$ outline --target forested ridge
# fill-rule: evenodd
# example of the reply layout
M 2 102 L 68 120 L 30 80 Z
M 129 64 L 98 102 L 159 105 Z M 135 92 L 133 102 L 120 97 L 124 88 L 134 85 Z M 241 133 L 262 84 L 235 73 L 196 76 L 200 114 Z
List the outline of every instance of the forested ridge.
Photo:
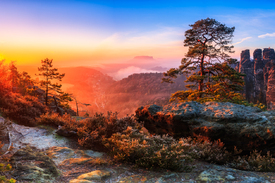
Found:
M 98 112 L 114 111 L 118 112 L 120 116 L 123 116 L 134 113 L 135 109 L 141 105 L 152 104 L 164 105 L 168 103 L 171 94 L 179 90 L 185 90 L 185 78 L 183 75 L 176 79 L 174 84 L 162 83 L 163 73 L 147 73 L 133 74 L 118 81 L 113 80 L 110 76 L 106 75 L 95 69 L 86 67 L 72 67 L 70 68 L 60 68 L 60 71 L 64 72 L 67 76 L 63 79 L 63 83 L 67 83 L 73 85 L 66 91 L 73 94 L 80 102 L 90 104 L 88 107 L 80 105 L 81 110 L 91 114 Z M 73 102 L 71 107 L 75 108 Z

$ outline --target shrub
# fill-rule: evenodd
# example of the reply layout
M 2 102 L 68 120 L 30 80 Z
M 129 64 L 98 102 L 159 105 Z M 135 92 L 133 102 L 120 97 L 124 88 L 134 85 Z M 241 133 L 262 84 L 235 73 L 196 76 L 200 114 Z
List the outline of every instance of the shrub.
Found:
M 220 139 L 216 141 L 212 142 L 209 139 L 202 136 L 198 136 L 194 138 L 189 137 L 187 138 L 182 138 L 178 141 L 184 141 L 180 143 L 190 144 L 190 149 L 192 157 L 196 159 L 200 159 L 209 162 L 219 164 L 223 164 L 227 163 L 231 158 L 232 160 L 232 154 L 225 150 L 223 142 L 220 141 Z
M 188 171 L 192 169 L 192 166 L 189 164 L 195 159 L 200 159 L 216 163 L 222 164 L 228 161 L 230 155 L 225 149 L 223 143 L 219 141 L 211 142 L 205 139 L 200 138 L 194 139 L 190 138 L 183 138 L 176 140 L 166 135 L 162 136 L 156 135 L 151 135 L 145 130 L 135 129 L 128 127 L 123 133 L 119 133 L 113 134 L 111 138 L 104 138 L 104 145 L 108 148 L 110 152 L 117 160 L 130 162 L 134 163 L 139 166 L 147 168 L 154 168 L 158 167 L 172 170 L 181 171 Z
M 43 114 L 38 118 L 36 118 L 37 125 L 38 124 L 43 125 L 47 125 L 52 126 L 57 128 L 58 126 L 62 126 L 67 130 L 75 130 L 75 132 L 78 126 L 78 123 L 76 119 L 72 118 L 71 117 L 69 114 L 65 114 L 62 116 L 61 116 L 57 113 L 52 113 L 46 112 L 48 113 Z
M 102 142 L 103 138 L 107 138 L 111 137 L 114 133 L 121 132 L 123 132 L 129 126 L 135 127 L 137 128 L 141 128 L 140 124 L 137 123 L 133 117 L 134 116 L 129 116 L 119 119 L 118 120 L 117 113 L 113 113 L 109 112 L 108 113 L 105 117 L 101 112 L 101 114 L 97 114 L 90 118 L 87 118 L 79 122 L 79 127 L 77 128 L 77 132 L 79 139 L 79 144 L 85 147 L 91 148 L 89 147 L 98 148 L 104 151 L 105 147 Z
M 19 123 L 25 125 L 34 126 L 35 124 L 35 118 L 46 112 L 47 110 L 46 106 L 39 102 L 37 98 L 28 95 L 24 96 L 21 95 L 16 93 L 10 93 L 3 96 L 0 96 L 0 109 L 4 117 L 8 117 L 13 120 L 14 120 Z
M 250 154 L 250 156 L 235 156 L 242 153 L 235 148 L 234 152 L 230 153 L 224 148 L 224 144 L 219 140 L 212 142 L 208 139 L 202 136 L 183 138 L 177 140 L 166 135 L 162 136 L 156 135 L 151 135 L 143 125 L 136 122 L 136 120 L 131 116 L 118 119 L 116 113 L 109 113 L 105 116 L 102 114 L 97 114 L 90 118 L 88 118 L 78 121 L 67 114 L 60 116 L 55 113 L 47 113 L 38 118 L 37 119 L 38 124 L 44 124 L 56 127 L 61 126 L 63 130 L 77 132 L 76 135 L 77 135 L 79 144 L 85 147 L 107 151 L 113 156 L 115 160 L 134 163 L 138 166 L 146 168 L 160 168 L 181 171 L 190 171 L 192 168 L 191 162 L 195 159 L 199 159 L 205 161 L 218 164 L 224 164 L 239 169 L 255 171 L 275 171 L 275 159 L 268 152 L 266 156 L 261 156 L 259 152 L 255 151 Z
M 5 174 L 3 173 L 9 171 L 12 169 L 12 166 L 9 164 L 6 165 L 2 163 L 0 163 L 0 183 L 15 183 L 16 181 L 15 179 L 11 178 L 12 179 L 7 179 Z
M 38 124 L 42 124 L 49 125 L 55 127 L 61 126 L 62 129 L 69 132 L 72 131 L 77 132 L 77 135 L 79 144 L 87 148 L 91 148 L 92 147 L 101 150 L 106 150 L 104 145 L 102 143 L 102 139 L 111 137 L 113 133 L 122 132 L 129 126 L 137 127 L 141 128 L 141 125 L 134 120 L 133 116 L 130 116 L 119 119 L 117 117 L 117 113 L 113 113 L 109 112 L 105 117 L 103 114 L 96 114 L 92 117 L 84 119 L 78 121 L 72 117 L 68 114 L 61 116 L 55 113 L 47 113 L 42 115 L 38 118 L 36 120 Z
M 257 107 L 263 111 L 266 111 L 267 110 L 267 106 L 262 103 L 257 103 L 255 104 L 251 102 L 249 103 L 248 101 L 244 100 L 243 101 L 233 102 L 235 103 L 247 106 L 253 107 Z
M 275 171 L 275 158 L 273 158 L 269 151 L 268 151 L 266 156 L 262 156 L 261 153 L 256 150 L 250 153 L 250 156 L 245 156 L 241 157 L 239 156 L 236 158 L 230 163 L 228 163 L 228 165 L 235 168 L 240 169 L 251 171 L 257 171 L 266 172 Z
M 193 168 L 189 164 L 194 160 L 187 152 L 189 148 L 189 144 L 183 144 L 179 143 L 171 137 L 165 136 L 162 137 L 158 136 L 151 136 L 147 133 L 141 130 L 137 129 L 133 129 L 132 127 L 128 127 L 123 133 L 118 133 L 114 134 L 109 138 L 105 138 L 103 143 L 110 151 L 116 160 L 125 161 L 134 163 L 139 166 L 146 168 L 164 168 L 172 170 L 185 171 L 189 171 Z
M 0 183 L 15 183 L 16 181 L 15 179 L 11 178 L 12 179 L 7 179 L 5 174 L 3 173 L 9 171 L 12 169 L 12 166 L 9 164 L 6 165 L 2 163 L 0 163 Z M 1 149 L 3 146 L 3 145 L 0 141 L 0 155 L 2 154 Z

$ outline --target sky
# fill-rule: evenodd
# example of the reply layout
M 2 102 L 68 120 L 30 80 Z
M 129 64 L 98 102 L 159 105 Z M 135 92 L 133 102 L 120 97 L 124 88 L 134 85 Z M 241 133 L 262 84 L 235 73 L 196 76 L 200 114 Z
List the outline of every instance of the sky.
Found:
M 137 1 L 121 0 L 102 0 L 98 1 L 78 0 L 0 0 L 0 60 L 4 59 L 9 62 L 16 61 L 17 65 L 39 65 L 42 59 L 48 58 L 53 59 L 54 65 L 58 67 L 77 66 L 101 66 L 105 64 L 126 63 L 130 61 L 136 56 L 152 56 L 156 62 L 156 66 L 171 68 L 179 65 L 181 60 L 187 52 L 187 48 L 183 46 L 184 32 L 189 29 L 189 25 L 201 19 L 212 18 L 230 27 L 236 26 L 232 43 L 236 52 L 230 56 L 239 59 L 241 50 L 250 49 L 251 57 L 255 48 L 275 48 L 275 0 L 249 1 L 223 1 L 199 0 L 195 1 L 173 0 L 141 0 Z

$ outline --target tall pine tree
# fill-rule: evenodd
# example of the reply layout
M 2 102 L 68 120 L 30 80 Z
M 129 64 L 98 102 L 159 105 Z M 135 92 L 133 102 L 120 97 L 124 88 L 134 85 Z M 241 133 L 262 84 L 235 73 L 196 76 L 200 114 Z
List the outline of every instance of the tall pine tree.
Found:
M 236 71 L 228 65 L 236 62 L 236 60 L 230 59 L 228 54 L 233 52 L 233 46 L 229 44 L 232 40 L 235 27 L 228 27 L 214 19 L 206 18 L 198 21 L 191 25 L 191 29 L 187 30 L 185 34 L 184 46 L 189 47 L 186 57 L 182 59 L 181 64 L 178 68 L 172 68 L 164 74 L 163 82 L 168 82 L 173 83 L 172 78 L 176 78 L 178 74 L 187 74 L 188 76 L 186 82 L 191 83 L 185 86 L 190 90 L 184 91 L 178 91 L 171 96 L 171 100 L 186 101 L 196 101 L 200 102 L 213 101 L 227 101 L 237 103 L 243 100 L 242 95 L 236 92 L 241 90 L 244 83 L 242 77 L 244 75 Z
M 53 68 L 52 62 L 53 60 L 52 58 L 51 60 L 47 58 L 43 60 L 41 60 L 42 66 L 38 68 L 39 72 L 40 72 L 38 75 L 43 77 L 43 80 L 40 81 L 40 86 L 45 89 L 45 104 L 48 105 L 48 101 L 50 93 L 51 94 L 53 95 L 58 94 L 63 94 L 63 92 L 61 90 L 62 85 L 57 83 L 54 83 L 51 81 L 55 80 L 62 81 L 62 79 L 65 75 L 66 74 L 61 74 L 59 73 L 57 68 Z

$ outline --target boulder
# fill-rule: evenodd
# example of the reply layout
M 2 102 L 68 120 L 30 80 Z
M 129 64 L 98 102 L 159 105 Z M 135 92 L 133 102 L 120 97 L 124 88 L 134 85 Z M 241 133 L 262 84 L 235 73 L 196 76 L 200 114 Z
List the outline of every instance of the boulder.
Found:
M 28 146 L 24 148 L 19 150 L 12 156 L 11 160 L 11 164 L 15 169 L 12 174 L 17 179 L 15 180 L 25 181 L 46 182 L 52 181 L 53 179 L 57 177 L 60 173 L 55 164 L 48 156 L 34 148 Z
M 106 178 L 111 176 L 111 172 L 104 170 L 97 170 L 87 173 L 81 175 L 76 178 L 78 179 L 74 179 L 69 182 L 72 183 L 77 183 L 84 182 L 82 183 L 86 182 L 88 183 L 91 182 L 91 183 L 94 181 L 92 180 L 99 181 L 100 181 Z
M 275 121 L 275 111 L 270 111 L 262 112 L 259 108 L 229 103 L 209 102 L 202 104 L 195 102 L 187 102 L 185 103 L 172 103 L 163 107 L 155 106 L 156 105 L 141 107 L 136 110 L 136 116 L 139 122 L 144 122 L 144 125 L 150 133 L 157 134 L 168 134 L 176 138 L 192 136 L 190 137 L 204 136 L 212 140 L 220 140 L 225 143 L 227 150 L 232 151 L 235 146 L 246 154 L 255 149 L 262 150 L 266 153 L 268 151 L 275 152 L 275 143 L 274 139 L 275 129 L 274 123 Z
M 59 165 L 74 164 L 79 164 L 77 165 L 84 164 L 91 164 L 92 161 L 100 160 L 104 161 L 103 158 L 104 154 L 100 152 L 96 152 L 91 150 L 79 150 L 73 149 L 66 147 L 59 147 L 56 146 L 49 148 L 46 152 L 46 154 L 54 161 L 56 165 L 61 166 Z

